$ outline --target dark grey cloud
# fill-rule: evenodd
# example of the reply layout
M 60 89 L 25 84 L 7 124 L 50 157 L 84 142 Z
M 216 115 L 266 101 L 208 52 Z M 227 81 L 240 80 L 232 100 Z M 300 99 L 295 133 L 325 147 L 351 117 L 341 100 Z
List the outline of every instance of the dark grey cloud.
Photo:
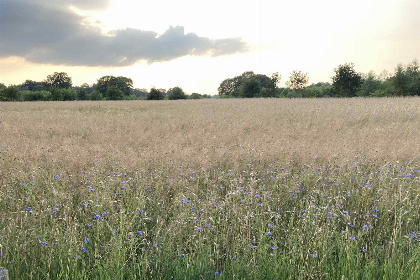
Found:
M 106 7 L 110 1 L 96 0 L 92 1 L 80 0 L 58 0 L 52 1 L 30 0 L 0 0 L 0 57 L 19 56 L 31 62 L 42 63 L 87 66 L 125 66 L 130 65 L 140 60 L 146 60 L 150 63 L 169 60 L 188 55 L 208 55 L 217 56 L 246 51 L 246 44 L 239 38 L 233 38 L 213 40 L 190 33 L 186 34 L 181 26 L 171 27 L 164 33 L 159 36 L 157 32 L 134 29 L 115 30 L 104 36 L 98 28 L 83 24 L 88 19 L 72 12 L 68 6 L 73 6 L 83 9 L 98 9 Z

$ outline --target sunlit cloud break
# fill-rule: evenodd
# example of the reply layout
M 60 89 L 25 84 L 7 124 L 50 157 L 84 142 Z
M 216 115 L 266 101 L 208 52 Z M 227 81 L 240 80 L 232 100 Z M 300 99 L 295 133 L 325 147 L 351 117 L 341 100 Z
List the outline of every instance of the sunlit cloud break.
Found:
M 0 35 L 2 39 L 0 45 L 0 57 L 18 56 L 35 63 L 58 64 L 76 66 L 127 66 L 143 60 L 149 63 L 172 60 L 187 55 L 199 56 L 204 55 L 216 56 L 232 54 L 247 51 L 247 44 L 240 38 L 211 39 L 192 33 L 185 34 L 183 26 L 171 26 L 162 34 L 152 31 L 146 31 L 130 28 L 112 31 L 104 35 L 98 27 L 87 25 L 87 17 L 76 14 L 68 7 L 73 6 L 83 9 L 93 9 L 93 6 L 80 5 L 81 1 L 54 1 L 53 4 L 42 1 L 16 0 L 2 0 L 0 4 Z

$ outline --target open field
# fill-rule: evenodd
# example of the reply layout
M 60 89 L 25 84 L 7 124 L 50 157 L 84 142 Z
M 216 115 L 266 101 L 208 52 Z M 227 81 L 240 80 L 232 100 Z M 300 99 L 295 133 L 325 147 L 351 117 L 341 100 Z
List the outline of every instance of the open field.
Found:
M 420 273 L 420 132 L 420 98 L 388 98 L 379 99 L 267 99 L 160 101 L 0 103 L 0 266 L 8 268 L 11 279 L 142 279 L 147 278 L 180 279 L 328 279 L 416 279 Z

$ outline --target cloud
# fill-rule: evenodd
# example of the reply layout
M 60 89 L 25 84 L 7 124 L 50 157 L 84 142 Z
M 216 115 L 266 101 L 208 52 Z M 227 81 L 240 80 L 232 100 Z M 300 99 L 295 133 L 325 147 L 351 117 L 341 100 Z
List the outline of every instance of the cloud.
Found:
M 68 7 L 74 6 L 80 9 L 101 9 L 108 6 L 109 1 L 61 0 L 50 1 L 32 0 L 1 0 L 0 5 L 0 57 L 18 56 L 32 62 L 78 66 L 124 66 L 131 65 L 140 60 L 145 60 L 149 63 L 161 61 L 167 61 L 187 55 L 208 55 L 217 56 L 246 51 L 248 46 L 239 38 L 219 39 L 215 40 L 199 36 L 193 33 L 185 33 L 182 26 L 171 27 L 164 33 L 160 35 L 153 31 L 144 31 L 136 29 L 130 29 L 116 30 L 104 35 L 99 28 L 86 25 L 87 18 L 74 13 Z

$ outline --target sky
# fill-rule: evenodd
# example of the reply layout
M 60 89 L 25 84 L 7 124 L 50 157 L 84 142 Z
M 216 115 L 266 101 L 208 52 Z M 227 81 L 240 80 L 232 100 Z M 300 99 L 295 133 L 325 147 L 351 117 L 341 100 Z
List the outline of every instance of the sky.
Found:
M 104 75 L 124 76 L 131 78 L 135 87 L 148 89 L 152 87 L 168 89 L 179 85 L 188 93 L 217 94 L 217 88 L 224 79 L 233 77 L 249 71 L 269 76 L 276 71 L 281 75 L 281 86 L 285 83 L 294 69 L 309 74 L 309 83 L 330 82 L 336 67 L 341 64 L 354 62 L 356 71 L 366 73 L 372 70 L 379 74 L 385 70 L 392 74 L 398 63 L 407 64 L 420 57 L 420 0 L 355 0 L 351 1 L 333 0 L 228 0 L 199 1 L 185 0 L 170 1 L 114 0 L 0 0 L 0 82 L 7 85 L 23 83 L 27 79 L 41 81 L 54 72 L 67 72 L 76 86 L 85 83 L 91 84 Z

